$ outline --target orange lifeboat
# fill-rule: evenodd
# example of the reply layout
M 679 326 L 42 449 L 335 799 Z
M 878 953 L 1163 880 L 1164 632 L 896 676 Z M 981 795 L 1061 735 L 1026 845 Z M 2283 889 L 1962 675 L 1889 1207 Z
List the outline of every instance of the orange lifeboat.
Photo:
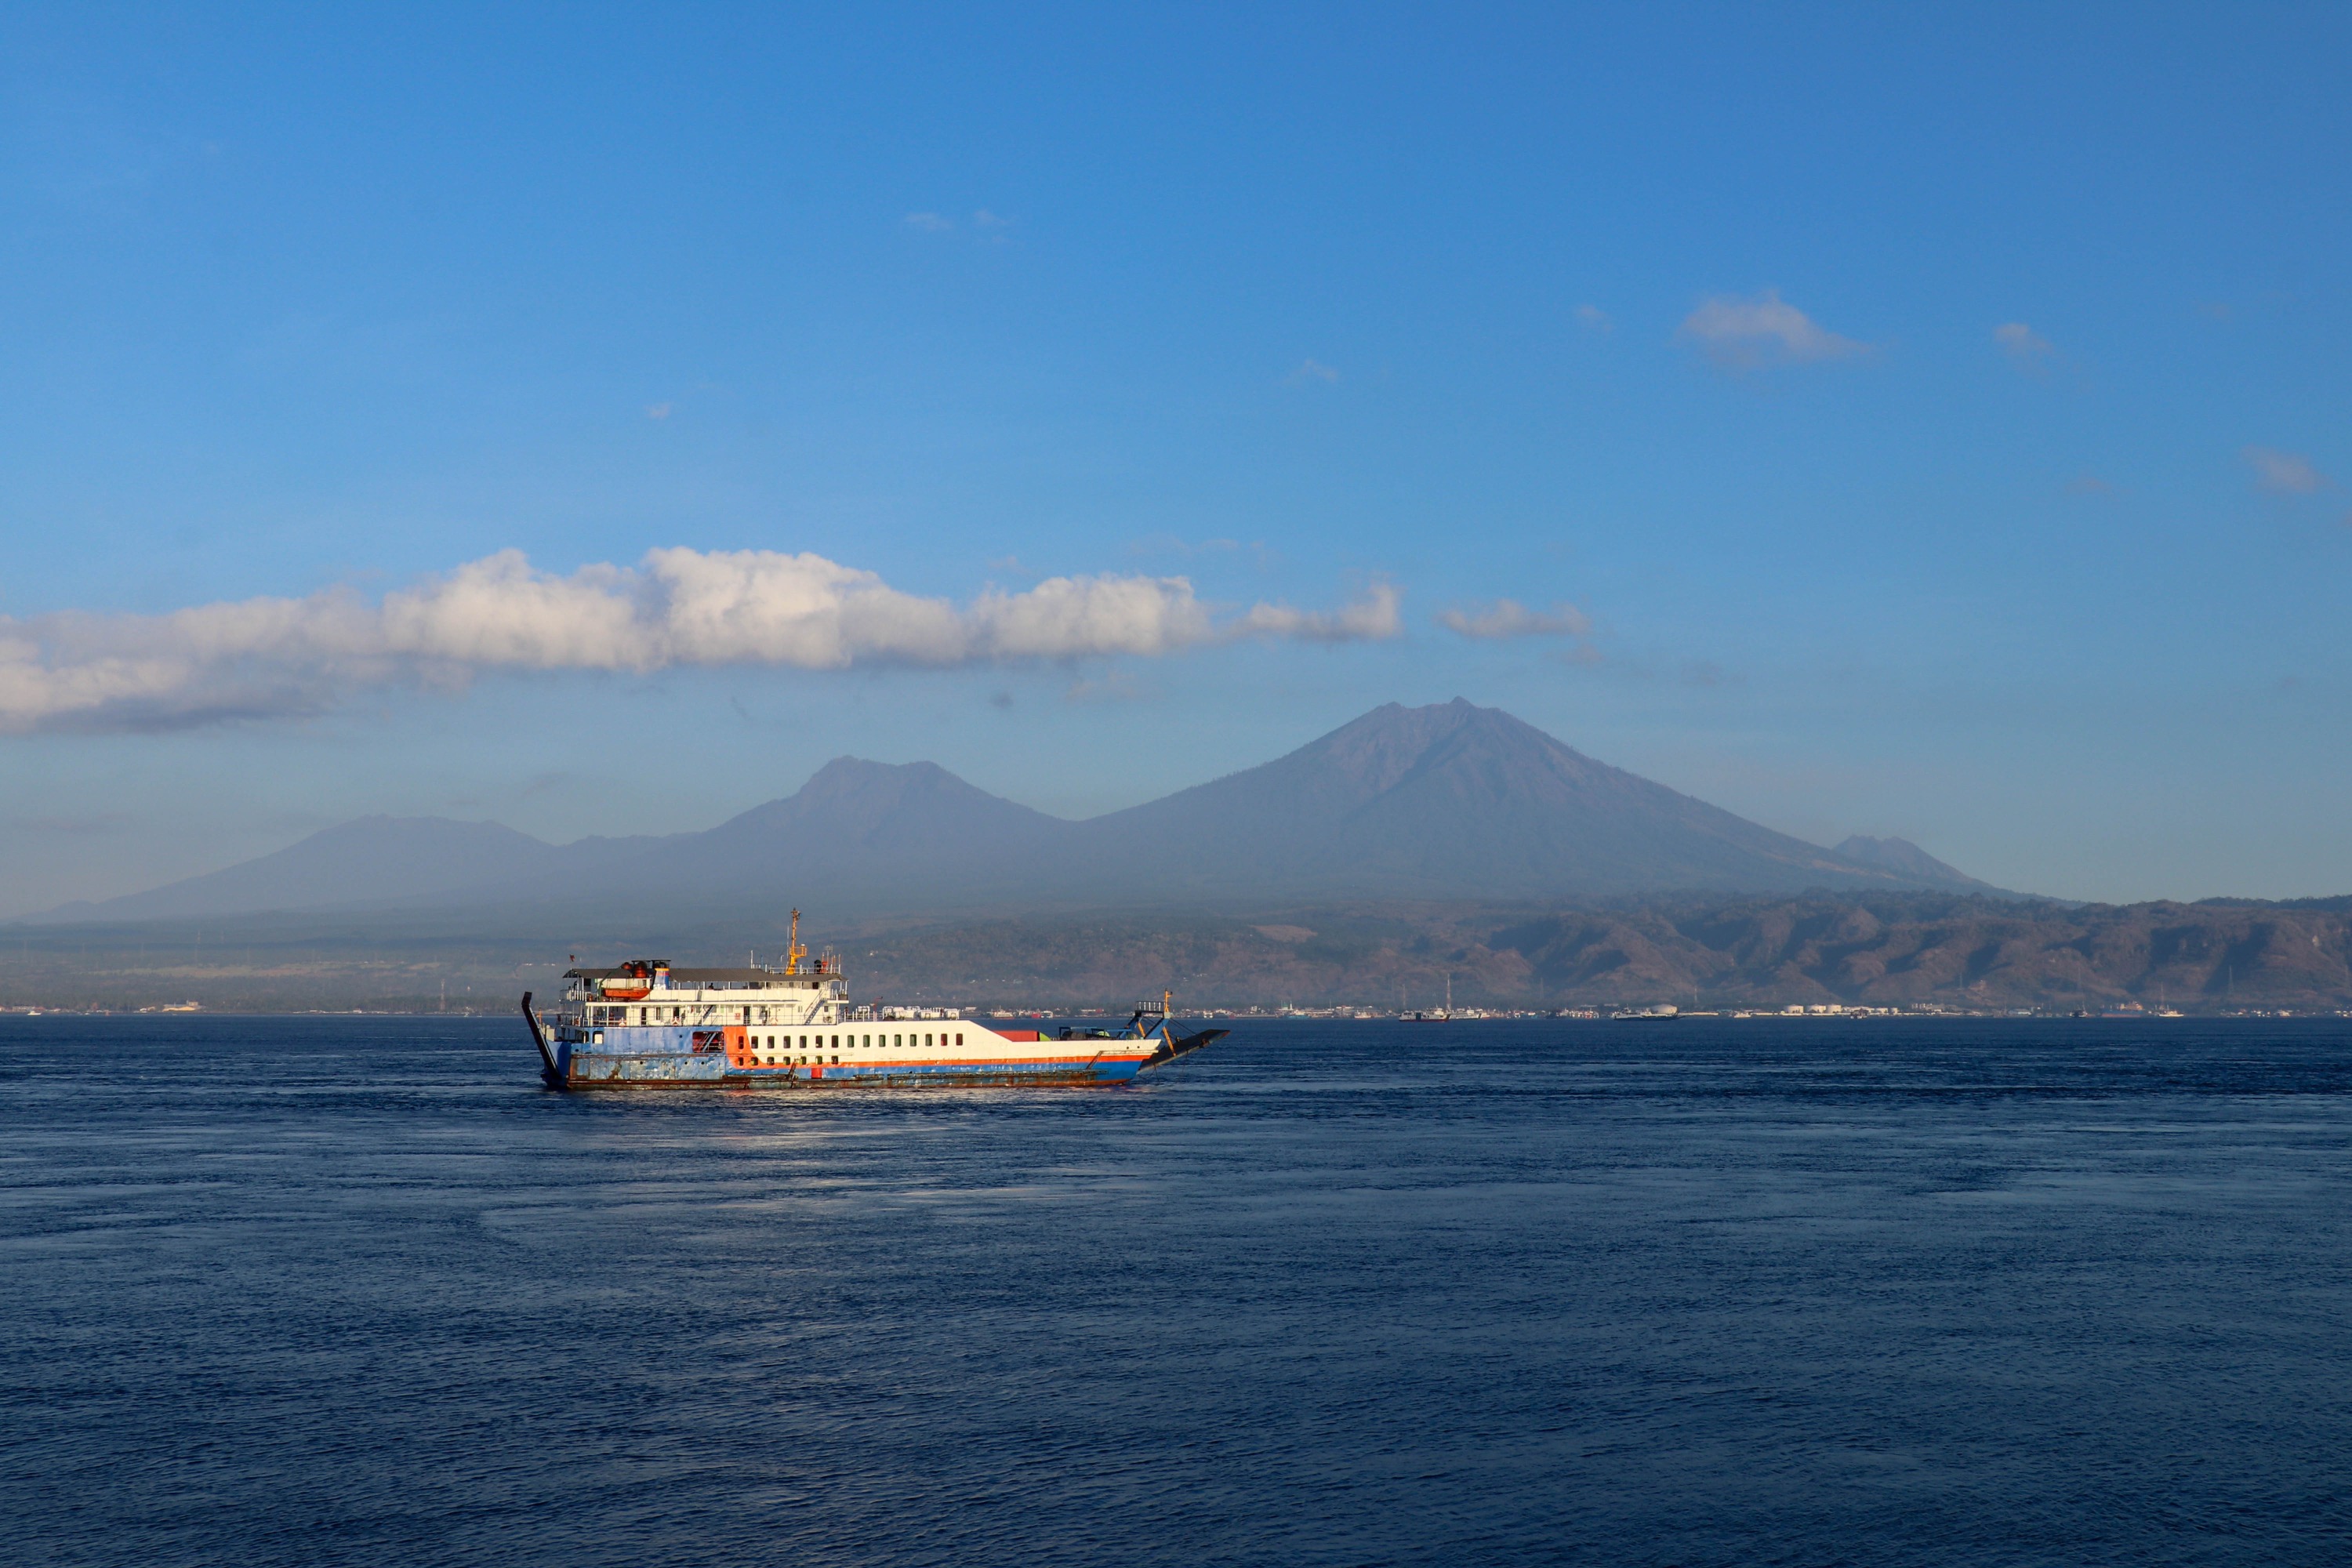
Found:
M 630 1002 L 640 1001 L 650 994 L 652 967 L 644 961 L 631 961 L 622 965 L 618 974 L 602 982 L 603 996 L 609 1001 Z

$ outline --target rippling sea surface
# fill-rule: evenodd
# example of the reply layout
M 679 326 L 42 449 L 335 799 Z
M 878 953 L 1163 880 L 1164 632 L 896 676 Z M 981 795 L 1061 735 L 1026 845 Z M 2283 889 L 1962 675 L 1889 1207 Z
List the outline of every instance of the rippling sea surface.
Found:
M 1133 1090 L 564 1096 L 541 1091 L 520 1020 L 48 1017 L 0 1022 L 0 1558 L 33 1563 L 2319 1563 L 2352 1560 L 2352 1038 L 2341 1022 L 1248 1024 L 1170 1077 Z

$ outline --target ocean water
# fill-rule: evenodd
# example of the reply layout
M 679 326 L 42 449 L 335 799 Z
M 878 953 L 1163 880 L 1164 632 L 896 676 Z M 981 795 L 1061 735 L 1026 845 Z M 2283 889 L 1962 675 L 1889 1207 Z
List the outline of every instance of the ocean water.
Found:
M 1246 1024 L 1170 1078 L 1132 1090 L 567 1097 L 541 1092 L 519 1020 L 0 1018 L 0 1559 L 11 1563 L 1515 1563 L 1764 1564 L 2327 1563 L 2352 1558 L 2352 1037 L 2341 1023 Z

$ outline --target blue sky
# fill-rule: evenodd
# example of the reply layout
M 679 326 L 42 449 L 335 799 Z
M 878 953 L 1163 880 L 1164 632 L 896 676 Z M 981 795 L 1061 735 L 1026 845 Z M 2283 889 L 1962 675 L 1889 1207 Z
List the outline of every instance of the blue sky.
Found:
M 935 760 L 988 789 L 1068 816 L 1128 805 L 1277 754 L 1380 702 L 1468 699 L 1508 709 L 1589 752 L 1814 840 L 1896 832 L 1990 880 L 2081 898 L 2352 891 L 2346 587 L 2352 570 L 2352 189 L 2343 7 L 1976 7 L 1939 17 L 1856 7 L 546 9 L 13 8 L 0 25 L 0 528 L 9 547 L 0 583 L 0 913 L 137 888 L 246 857 L 364 811 L 490 817 L 551 837 L 701 827 L 793 787 L 833 754 Z M 697 642 L 650 551 L 711 571 L 808 554 L 885 595 L 851 647 Z M 463 568 L 509 550 L 530 563 L 501 593 L 607 592 L 648 605 L 639 653 L 481 652 L 482 624 L 402 642 L 391 601 L 446 608 Z M 1160 594 L 1164 636 L 1005 633 L 1052 612 L 1052 582 Z M 294 639 L 167 618 L 261 597 L 310 607 Z M 160 658 L 137 701 L 80 694 Z M 945 629 L 919 647 L 887 628 L 937 612 Z

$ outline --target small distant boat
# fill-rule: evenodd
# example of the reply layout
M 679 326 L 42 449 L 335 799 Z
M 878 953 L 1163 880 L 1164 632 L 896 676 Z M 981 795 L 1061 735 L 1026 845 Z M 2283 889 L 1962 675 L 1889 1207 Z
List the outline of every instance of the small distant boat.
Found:
M 1446 976 L 1444 1009 L 1441 1012 L 1432 1012 L 1425 1010 L 1407 1012 L 1401 1015 L 1402 1021 L 1420 1022 L 1450 1022 L 1454 1017 L 1451 996 L 1451 973 Z
M 1663 1021 L 1675 1019 L 1680 1016 L 1678 1007 L 1673 1005 L 1660 1005 L 1637 1009 L 1632 1008 L 1619 1010 L 1611 1015 L 1612 1021 Z

